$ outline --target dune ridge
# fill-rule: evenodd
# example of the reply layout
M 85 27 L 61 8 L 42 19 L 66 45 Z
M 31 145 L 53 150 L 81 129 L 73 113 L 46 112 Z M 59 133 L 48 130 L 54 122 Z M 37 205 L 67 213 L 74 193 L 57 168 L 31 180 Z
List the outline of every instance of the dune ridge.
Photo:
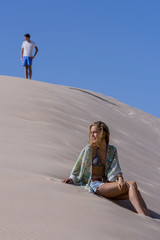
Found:
M 1 210 L 0 219 L 0 235 L 3 240 L 40 240 L 61 239 L 70 240 L 74 239 L 93 240 L 99 239 L 118 240 L 126 240 L 130 239 L 143 240 L 159 239 L 160 229 L 160 210 L 159 206 L 160 192 L 159 186 L 160 178 L 160 119 L 134 108 L 115 99 L 101 94 L 86 90 L 34 81 L 14 77 L 0 76 L 0 110 L 1 114 L 0 123 L 0 139 L 1 149 L 0 172 L 0 187 L 1 191 L 0 206 Z M 61 179 L 68 177 L 80 151 L 88 142 L 88 128 L 91 122 L 101 120 L 107 123 L 110 129 L 111 135 L 110 143 L 117 147 L 121 166 L 126 180 L 133 180 L 137 182 L 153 218 L 143 217 L 136 214 L 128 201 L 115 202 L 99 197 L 87 192 L 80 187 L 61 183 Z

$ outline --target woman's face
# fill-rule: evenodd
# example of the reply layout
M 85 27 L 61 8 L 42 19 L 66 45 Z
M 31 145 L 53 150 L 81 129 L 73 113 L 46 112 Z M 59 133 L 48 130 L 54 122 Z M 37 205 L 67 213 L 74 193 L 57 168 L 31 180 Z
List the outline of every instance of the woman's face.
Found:
M 97 127 L 98 126 L 92 126 L 90 130 L 90 136 L 92 143 L 97 143 L 99 139 L 100 131 Z

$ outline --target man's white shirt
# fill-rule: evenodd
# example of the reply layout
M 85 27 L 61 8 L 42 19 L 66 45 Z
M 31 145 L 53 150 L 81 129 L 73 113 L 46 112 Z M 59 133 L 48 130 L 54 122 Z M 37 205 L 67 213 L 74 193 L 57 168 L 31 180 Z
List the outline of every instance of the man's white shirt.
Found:
M 22 48 L 24 48 L 23 55 L 24 56 L 28 57 L 32 57 L 32 52 L 34 47 L 35 48 L 36 47 L 35 43 L 31 41 L 30 42 L 24 41 L 22 44 Z

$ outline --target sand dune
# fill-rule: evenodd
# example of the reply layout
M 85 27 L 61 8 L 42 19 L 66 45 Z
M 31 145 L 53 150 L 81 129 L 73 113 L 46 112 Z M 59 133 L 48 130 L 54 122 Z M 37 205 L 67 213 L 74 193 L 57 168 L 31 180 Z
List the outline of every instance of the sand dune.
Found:
M 160 209 L 159 205 L 160 193 L 159 183 L 160 179 L 160 119 L 125 104 L 114 99 L 91 91 L 27 80 L 19 78 L 0 76 L 0 137 L 1 152 L 0 167 L 0 187 L 1 191 L 0 204 L 0 239 L 7 240 L 49 240 L 54 239 L 75 240 L 95 240 L 99 239 L 116 240 L 145 240 L 160 240 Z M 111 143 L 117 147 L 121 165 L 126 180 L 133 180 L 137 182 L 153 218 L 143 217 L 136 214 L 128 201 L 110 201 L 87 192 L 80 187 L 61 183 L 61 179 L 69 176 L 71 170 L 81 149 L 88 143 L 88 127 L 92 121 L 102 120 L 107 123 L 111 132 Z

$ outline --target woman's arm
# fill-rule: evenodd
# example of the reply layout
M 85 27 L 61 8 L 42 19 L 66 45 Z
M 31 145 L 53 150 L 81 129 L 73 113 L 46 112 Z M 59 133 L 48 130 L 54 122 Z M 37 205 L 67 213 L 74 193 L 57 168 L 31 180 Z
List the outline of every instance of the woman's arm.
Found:
M 118 184 L 118 188 L 122 191 L 125 190 L 128 186 L 127 182 L 125 182 L 123 177 L 122 174 L 123 173 L 117 175 Z
M 110 148 L 109 154 L 110 154 L 109 158 L 112 159 L 111 164 L 107 172 L 107 177 L 109 181 L 115 181 L 117 180 L 117 176 L 120 175 L 122 176 L 122 173 L 119 162 L 117 150 L 114 146 L 110 146 L 111 150 Z
M 81 152 L 73 168 L 69 177 L 69 178 L 62 180 L 62 182 L 67 183 L 73 183 L 77 185 L 80 183 L 83 177 L 84 172 L 84 168 L 86 160 L 86 159 L 88 156 L 89 149 L 85 147 Z
M 77 184 L 81 182 L 83 176 L 84 170 L 84 166 L 86 158 L 87 151 L 85 147 L 81 152 L 72 170 L 69 178 L 71 178 L 74 184 Z
M 107 176 L 109 180 L 110 181 L 114 181 L 118 180 L 118 186 L 119 190 L 123 191 L 124 190 L 128 187 L 126 182 L 125 182 L 123 178 L 122 173 L 119 162 L 117 150 L 116 148 L 112 146 L 113 154 L 113 160 L 110 167 L 108 171 L 108 175 Z
M 62 182 L 64 183 L 73 184 L 73 180 L 70 178 L 66 178 L 68 179 L 63 179 Z

